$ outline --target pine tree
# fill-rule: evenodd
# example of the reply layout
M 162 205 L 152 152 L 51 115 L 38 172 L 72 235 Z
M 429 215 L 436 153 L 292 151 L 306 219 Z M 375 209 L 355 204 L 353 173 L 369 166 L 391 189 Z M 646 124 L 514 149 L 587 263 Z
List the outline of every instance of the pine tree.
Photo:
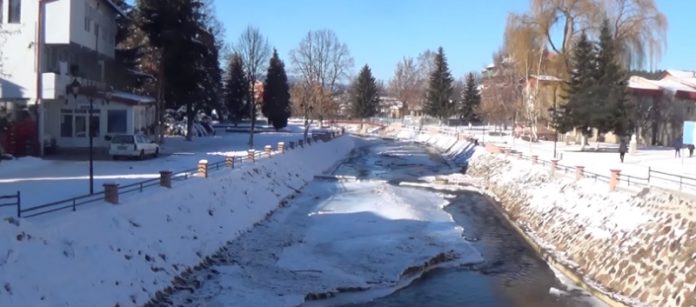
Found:
M 228 119 L 235 123 L 236 126 L 241 119 L 249 114 L 247 103 L 248 93 L 248 82 L 245 75 L 241 56 L 235 53 L 230 59 L 227 71 L 227 78 L 225 86 L 225 103 L 228 113 Z
M 470 122 L 478 121 L 479 119 L 476 113 L 479 107 L 481 99 L 480 93 L 479 93 L 477 81 L 473 73 L 469 73 L 467 77 L 465 91 L 464 96 L 460 110 L 460 117 L 464 120 Z
M 269 121 L 274 127 L 276 131 L 287 126 L 287 122 L 290 115 L 290 98 L 288 81 L 283 62 L 279 57 L 275 48 L 272 57 L 271 57 L 267 73 L 266 81 L 264 86 L 262 111 L 263 115 L 267 117 Z
M 371 72 L 371 70 L 367 64 L 361 70 L 357 79 L 354 83 L 351 90 L 351 99 L 352 103 L 351 114 L 353 118 L 365 119 L 373 116 L 377 113 L 377 109 L 379 101 L 379 95 L 376 81 Z
M 443 121 L 450 117 L 456 111 L 452 102 L 453 88 L 453 79 L 449 70 L 444 53 L 443 48 L 440 47 L 435 57 L 435 67 L 430 76 L 430 80 L 429 87 L 427 91 L 427 96 L 425 108 L 426 114 L 437 118 Z
M 609 26 L 609 22 L 605 20 L 601 29 L 596 60 L 596 65 L 595 78 L 597 89 L 595 101 L 597 102 L 595 111 L 594 126 L 602 133 L 610 131 L 619 136 L 625 136 L 631 133 L 633 126 L 633 121 L 630 117 L 631 112 L 631 108 L 627 94 L 627 86 L 628 80 L 627 73 L 619 63 L 616 43 L 614 39 Z
M 186 139 L 191 141 L 193 123 L 196 112 L 194 101 L 200 100 L 202 96 L 201 92 L 205 90 L 201 83 L 206 76 L 203 68 L 206 54 L 210 51 L 207 45 L 203 43 L 198 39 L 201 34 L 202 24 L 202 15 L 200 11 L 202 3 L 196 0 L 171 0 L 167 1 L 151 0 L 139 0 L 138 5 L 138 21 L 142 30 L 146 32 L 152 45 L 160 51 L 160 85 L 167 102 L 166 106 L 177 109 L 185 105 L 187 121 L 187 132 Z
M 596 63 L 595 48 L 592 42 L 588 38 L 584 31 L 573 49 L 569 74 L 571 80 L 566 84 L 565 97 L 567 103 L 565 106 L 565 112 L 558 119 L 558 130 L 562 132 L 567 132 L 576 127 L 584 136 L 590 136 L 592 132 L 593 122 L 593 116 L 596 106 L 595 99 L 596 84 L 594 79 Z

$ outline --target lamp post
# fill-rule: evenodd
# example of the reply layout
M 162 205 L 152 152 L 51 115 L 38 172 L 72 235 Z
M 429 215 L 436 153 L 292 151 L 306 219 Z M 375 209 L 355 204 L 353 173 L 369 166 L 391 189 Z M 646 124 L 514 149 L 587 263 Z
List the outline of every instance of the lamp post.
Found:
M 554 107 L 548 109 L 549 116 L 551 117 L 553 123 L 554 135 L 554 142 L 553 157 L 556 158 L 557 156 L 557 148 L 558 130 L 557 132 L 558 124 L 558 119 L 562 116 L 565 111 L 565 107 L 557 107 L 554 99 Z
M 89 191 L 90 195 L 94 193 L 94 187 L 93 180 L 94 182 L 93 167 L 93 128 L 92 124 L 93 106 L 93 98 L 91 97 L 88 99 L 89 103 L 88 118 L 86 122 L 88 123 L 89 153 Z M 69 90 L 73 95 L 73 96 L 77 101 L 77 97 L 80 93 L 81 85 L 77 79 L 74 79 L 72 83 L 68 86 Z

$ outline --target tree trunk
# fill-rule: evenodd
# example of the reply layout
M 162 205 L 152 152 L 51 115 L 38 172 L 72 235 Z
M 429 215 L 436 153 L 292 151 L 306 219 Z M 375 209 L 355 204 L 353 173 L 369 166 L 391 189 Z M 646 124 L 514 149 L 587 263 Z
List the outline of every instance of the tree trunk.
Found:
M 251 88 L 250 93 L 251 91 L 250 100 L 251 105 L 250 108 L 250 114 L 251 124 L 248 145 L 250 149 L 253 149 L 254 145 L 254 134 L 256 117 L 256 113 L 255 90 L 255 78 L 252 77 L 250 81 L 251 81 Z
M 195 113 L 193 109 L 192 102 L 188 101 L 186 105 L 187 124 L 186 131 L 187 131 L 186 136 L 186 141 L 191 141 L 193 136 L 192 130 L 193 130 L 194 117 L 194 113 Z

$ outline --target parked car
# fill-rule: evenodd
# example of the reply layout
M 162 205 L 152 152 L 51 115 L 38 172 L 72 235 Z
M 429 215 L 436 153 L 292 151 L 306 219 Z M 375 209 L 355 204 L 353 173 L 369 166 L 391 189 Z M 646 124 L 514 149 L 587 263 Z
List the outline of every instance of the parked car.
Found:
M 112 136 L 109 150 L 109 154 L 115 159 L 122 157 L 138 157 L 139 159 L 143 159 L 147 156 L 158 157 L 160 150 L 159 145 L 144 135 L 136 134 L 124 134 L 120 135 L 116 135 Z

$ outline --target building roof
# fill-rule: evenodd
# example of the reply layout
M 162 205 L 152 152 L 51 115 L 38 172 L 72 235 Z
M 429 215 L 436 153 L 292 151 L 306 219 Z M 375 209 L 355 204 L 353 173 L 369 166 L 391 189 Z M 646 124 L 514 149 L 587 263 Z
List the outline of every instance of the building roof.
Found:
M 112 95 L 112 101 L 119 102 L 131 105 L 137 105 L 150 104 L 155 103 L 156 100 L 152 97 L 139 95 L 132 93 L 125 92 L 119 91 L 114 91 L 110 94 Z
M 633 93 L 638 95 L 655 96 L 666 94 L 678 98 L 692 100 L 696 101 L 696 78 L 692 72 L 670 70 L 659 80 L 651 80 L 637 76 L 630 77 L 628 87 Z

